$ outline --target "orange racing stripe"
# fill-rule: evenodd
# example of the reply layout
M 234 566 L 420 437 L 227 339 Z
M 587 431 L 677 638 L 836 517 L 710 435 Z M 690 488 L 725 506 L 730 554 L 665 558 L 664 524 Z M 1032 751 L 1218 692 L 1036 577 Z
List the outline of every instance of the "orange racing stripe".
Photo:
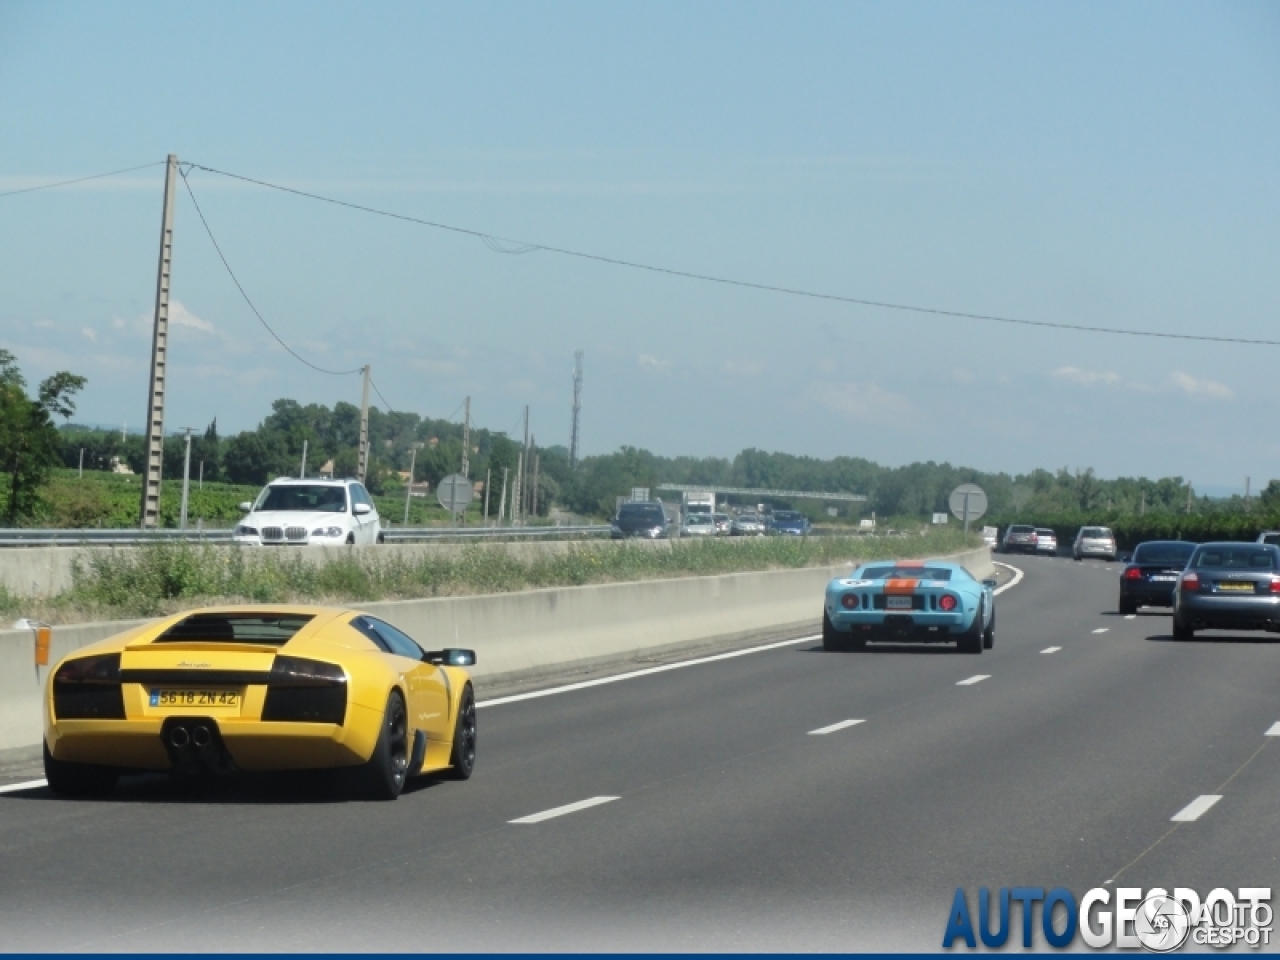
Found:
M 914 579 L 889 579 L 884 582 L 884 593 L 888 595 L 912 595 L 915 593 L 918 581 Z

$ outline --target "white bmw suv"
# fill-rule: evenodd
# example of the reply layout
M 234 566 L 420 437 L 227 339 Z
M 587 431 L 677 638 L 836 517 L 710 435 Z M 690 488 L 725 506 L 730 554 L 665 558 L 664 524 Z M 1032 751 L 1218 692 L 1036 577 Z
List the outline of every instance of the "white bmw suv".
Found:
M 383 541 L 379 516 L 370 496 L 362 484 L 354 479 L 335 480 L 280 478 L 267 485 L 254 503 L 242 502 L 239 508 L 247 514 L 233 532 L 233 542 L 249 545 L 310 545 L 375 544 Z

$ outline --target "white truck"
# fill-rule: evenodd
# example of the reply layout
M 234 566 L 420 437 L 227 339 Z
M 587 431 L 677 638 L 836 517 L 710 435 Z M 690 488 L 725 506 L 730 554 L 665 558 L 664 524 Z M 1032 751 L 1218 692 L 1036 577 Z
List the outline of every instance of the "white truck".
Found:
M 715 494 L 711 492 L 691 492 L 687 491 L 682 494 L 682 516 L 686 517 L 692 514 L 702 514 L 712 518 L 714 524 L 715 502 Z

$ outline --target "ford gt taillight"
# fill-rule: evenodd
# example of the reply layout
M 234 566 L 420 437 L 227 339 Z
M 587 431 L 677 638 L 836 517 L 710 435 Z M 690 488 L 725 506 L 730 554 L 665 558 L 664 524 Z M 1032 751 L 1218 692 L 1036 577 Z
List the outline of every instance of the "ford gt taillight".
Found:
M 841 596 L 841 603 L 844 608 L 851 610 L 860 607 L 860 596 L 854 593 L 847 593 Z
M 955 610 L 957 606 L 957 600 L 955 596 L 949 594 L 945 594 L 939 598 L 938 605 L 940 609 L 946 612 L 950 612 Z

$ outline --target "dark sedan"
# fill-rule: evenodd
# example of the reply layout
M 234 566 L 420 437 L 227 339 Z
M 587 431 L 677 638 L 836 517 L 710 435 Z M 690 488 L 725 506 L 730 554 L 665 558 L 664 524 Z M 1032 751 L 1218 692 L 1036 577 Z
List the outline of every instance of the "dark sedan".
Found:
M 771 531 L 778 534 L 801 536 L 807 535 L 811 527 L 810 521 L 799 511 L 781 510 L 774 512 L 770 525 Z
M 1119 585 L 1119 613 L 1134 614 L 1140 606 L 1172 607 L 1175 587 L 1195 548 L 1195 544 L 1181 541 L 1152 541 L 1139 544 L 1120 578 Z
M 660 539 L 668 537 L 668 524 L 663 505 L 657 501 L 623 503 L 611 524 L 611 539 L 637 538 Z
M 1196 549 L 1177 583 L 1174 597 L 1173 634 L 1175 640 L 1192 640 L 1197 629 L 1259 630 L 1280 633 L 1280 548 L 1272 545 L 1228 542 L 1203 544 Z

